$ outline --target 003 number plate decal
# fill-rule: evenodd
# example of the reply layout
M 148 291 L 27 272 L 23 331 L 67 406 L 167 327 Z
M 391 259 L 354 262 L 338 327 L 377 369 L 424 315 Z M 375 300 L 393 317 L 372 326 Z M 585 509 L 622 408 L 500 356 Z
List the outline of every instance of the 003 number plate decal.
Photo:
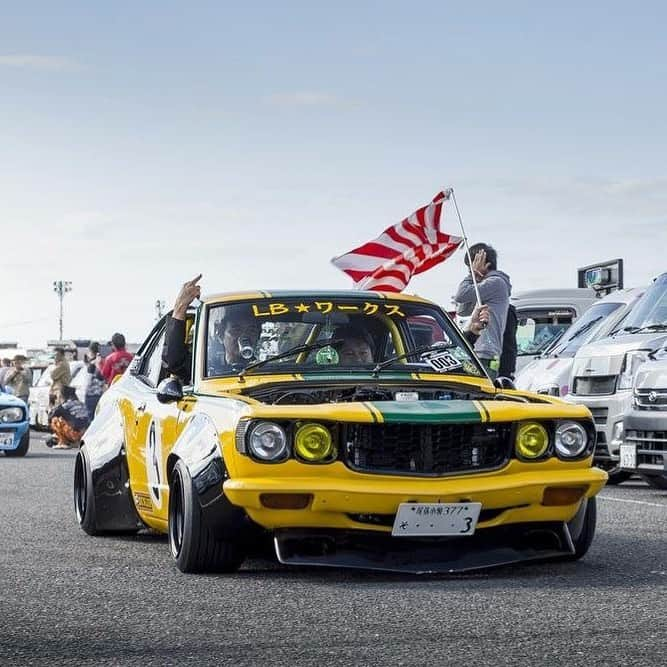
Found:
M 464 536 L 474 534 L 481 509 L 481 503 L 471 502 L 469 503 L 403 503 L 399 505 L 392 531 L 392 536 Z

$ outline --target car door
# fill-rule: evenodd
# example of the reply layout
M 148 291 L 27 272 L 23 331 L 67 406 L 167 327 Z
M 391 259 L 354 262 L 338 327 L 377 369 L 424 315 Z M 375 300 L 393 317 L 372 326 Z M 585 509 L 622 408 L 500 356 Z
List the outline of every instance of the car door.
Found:
M 178 421 L 179 409 L 176 403 L 162 404 L 157 399 L 157 386 L 167 373 L 162 365 L 162 354 L 165 338 L 165 327 L 161 326 L 155 331 L 152 338 L 131 371 L 132 380 L 125 409 L 128 466 L 130 470 L 131 487 L 137 510 L 166 522 L 168 503 L 168 483 L 166 471 L 166 460 L 178 434 Z

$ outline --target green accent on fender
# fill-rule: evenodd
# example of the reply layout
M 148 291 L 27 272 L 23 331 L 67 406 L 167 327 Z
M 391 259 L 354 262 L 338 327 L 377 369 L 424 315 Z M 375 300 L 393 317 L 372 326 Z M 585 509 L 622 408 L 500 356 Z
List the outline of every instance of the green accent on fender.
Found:
M 481 423 L 483 419 L 481 414 L 472 401 L 456 400 L 443 401 L 439 400 L 428 400 L 426 401 L 384 401 L 368 402 L 381 414 L 384 423 L 412 422 L 427 423 L 441 423 L 445 422 L 468 423 Z

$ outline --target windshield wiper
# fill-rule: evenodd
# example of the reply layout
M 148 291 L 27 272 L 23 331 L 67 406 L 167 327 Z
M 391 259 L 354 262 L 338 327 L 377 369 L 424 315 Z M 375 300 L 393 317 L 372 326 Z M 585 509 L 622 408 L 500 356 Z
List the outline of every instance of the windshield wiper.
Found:
M 430 345 L 422 346 L 413 349 L 413 350 L 396 355 L 378 363 L 372 371 L 374 377 L 378 377 L 381 370 L 395 362 L 415 355 L 437 350 L 449 349 L 457 346 L 445 343 L 443 341 L 439 341 Z
M 648 325 L 644 326 L 638 329 L 638 332 L 645 331 L 656 331 L 663 330 L 667 329 L 667 323 L 655 323 Z
M 336 339 L 334 340 L 323 340 L 310 344 L 304 344 L 292 347 L 283 352 L 249 364 L 243 369 L 238 374 L 239 381 L 243 382 L 244 375 L 250 370 L 260 367 L 270 362 L 291 356 L 301 353 L 313 351 L 325 347 L 330 346 L 334 347 L 343 343 L 344 339 Z
M 641 327 L 633 326 L 628 326 L 621 329 L 617 330 L 613 333 L 614 336 L 621 333 L 635 333 L 639 331 L 640 331 Z

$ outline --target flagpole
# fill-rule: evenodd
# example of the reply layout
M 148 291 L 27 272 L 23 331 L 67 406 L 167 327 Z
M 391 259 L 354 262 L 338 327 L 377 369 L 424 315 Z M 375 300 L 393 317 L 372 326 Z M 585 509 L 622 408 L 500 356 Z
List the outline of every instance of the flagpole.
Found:
M 447 190 L 453 201 L 459 222 L 468 259 L 472 281 L 476 295 L 477 305 L 481 307 L 482 303 L 477 282 L 472 266 L 472 259 L 469 248 L 468 240 L 464 228 L 461 215 L 459 209 L 454 192 L 454 188 L 450 188 Z

